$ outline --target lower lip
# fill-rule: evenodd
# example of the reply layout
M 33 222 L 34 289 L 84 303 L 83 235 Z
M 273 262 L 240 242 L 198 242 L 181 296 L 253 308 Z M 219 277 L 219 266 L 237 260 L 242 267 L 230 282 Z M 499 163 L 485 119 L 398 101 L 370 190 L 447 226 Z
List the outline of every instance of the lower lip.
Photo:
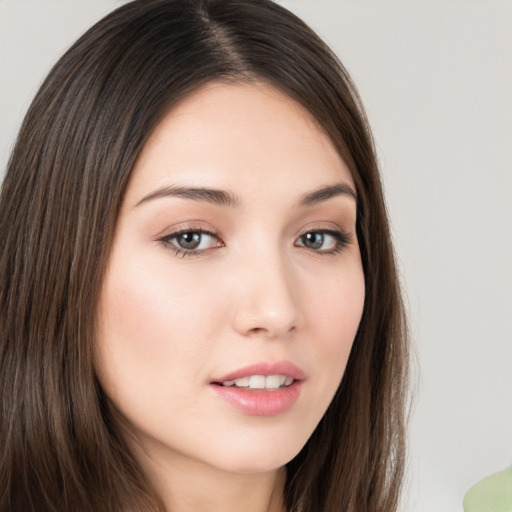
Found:
M 215 385 L 209 385 L 217 395 L 239 411 L 245 414 L 253 416 L 274 416 L 282 413 L 289 409 L 297 400 L 300 394 L 302 385 L 302 381 L 294 381 L 290 386 L 272 391 L 266 390 L 247 390 L 229 386 Z

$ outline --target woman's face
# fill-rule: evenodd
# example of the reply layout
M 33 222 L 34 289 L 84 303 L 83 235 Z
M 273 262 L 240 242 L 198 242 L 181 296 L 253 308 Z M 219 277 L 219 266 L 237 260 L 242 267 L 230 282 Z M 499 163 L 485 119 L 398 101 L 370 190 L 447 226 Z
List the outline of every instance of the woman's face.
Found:
M 96 362 L 98 375 L 106 393 L 126 417 L 151 458 L 169 463 L 188 461 L 227 471 L 250 473 L 273 470 L 285 464 L 299 452 L 323 416 L 341 380 L 362 313 L 364 297 L 364 279 L 356 232 L 356 204 L 351 174 L 330 140 L 304 108 L 271 86 L 263 84 L 211 84 L 190 95 L 170 111 L 151 136 L 136 165 L 121 210 L 100 301 Z

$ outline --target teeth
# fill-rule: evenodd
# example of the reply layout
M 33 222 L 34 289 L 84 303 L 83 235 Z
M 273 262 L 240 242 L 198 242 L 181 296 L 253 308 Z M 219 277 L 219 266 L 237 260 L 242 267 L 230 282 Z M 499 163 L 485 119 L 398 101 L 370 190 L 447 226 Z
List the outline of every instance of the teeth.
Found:
M 258 375 L 254 375 L 249 378 L 249 388 L 252 389 L 264 389 L 266 384 L 266 380 L 265 376 Z
M 250 382 L 250 377 L 243 377 L 245 378 L 240 378 L 235 380 L 234 383 L 237 387 L 245 387 L 249 386 Z
M 236 386 L 234 387 L 253 389 L 265 389 L 274 390 L 291 385 L 294 381 L 293 377 L 288 377 L 281 375 L 272 375 L 268 376 L 256 375 L 222 382 L 223 386 L 229 387 Z
M 278 375 L 274 375 L 272 376 L 267 376 L 265 380 L 265 388 L 270 389 L 278 389 L 280 386 L 280 376 Z

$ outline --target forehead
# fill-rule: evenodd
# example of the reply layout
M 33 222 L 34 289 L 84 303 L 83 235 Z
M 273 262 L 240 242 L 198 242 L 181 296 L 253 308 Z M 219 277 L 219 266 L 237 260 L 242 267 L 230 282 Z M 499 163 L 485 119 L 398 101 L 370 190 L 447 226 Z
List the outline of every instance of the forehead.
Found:
M 351 174 L 332 142 L 311 114 L 298 103 L 274 87 L 264 83 L 238 84 L 211 83 L 188 95 L 168 112 L 150 136 L 135 166 L 127 195 L 149 193 L 151 188 L 173 183 L 235 189 L 240 194 L 256 192 L 260 187 L 270 193 L 277 181 L 286 180 L 291 192 L 295 188 L 306 189 L 341 181 L 353 185 Z

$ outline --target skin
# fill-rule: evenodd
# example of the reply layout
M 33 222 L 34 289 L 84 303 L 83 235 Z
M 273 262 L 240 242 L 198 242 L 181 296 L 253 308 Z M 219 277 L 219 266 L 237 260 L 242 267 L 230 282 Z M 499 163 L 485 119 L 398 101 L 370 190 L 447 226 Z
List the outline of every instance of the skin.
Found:
M 169 510 L 178 511 L 282 511 L 283 466 L 299 452 L 324 414 L 341 380 L 364 307 L 364 279 L 356 233 L 356 201 L 346 190 L 355 188 L 349 170 L 326 134 L 299 104 L 268 84 L 227 84 L 212 83 L 189 95 L 165 116 L 147 143 L 135 167 L 121 209 L 99 306 L 99 338 L 96 353 L 97 373 L 105 391 L 127 419 L 137 440 L 133 447 Z M 217 396 L 211 389 L 211 381 L 251 363 L 290 360 L 306 374 L 297 401 L 283 413 L 266 417 L 245 414 Z M 183 197 L 168 193 L 176 187 L 204 187 L 228 192 L 236 204 L 215 204 L 201 196 Z M 301 207 L 303 197 L 325 186 L 341 186 L 333 196 Z M 201 240 L 195 251 L 183 254 L 183 239 L 173 234 L 184 230 Z M 345 232 L 346 243 L 342 248 L 335 237 L 324 230 Z M 320 245 L 307 243 L 306 232 Z

